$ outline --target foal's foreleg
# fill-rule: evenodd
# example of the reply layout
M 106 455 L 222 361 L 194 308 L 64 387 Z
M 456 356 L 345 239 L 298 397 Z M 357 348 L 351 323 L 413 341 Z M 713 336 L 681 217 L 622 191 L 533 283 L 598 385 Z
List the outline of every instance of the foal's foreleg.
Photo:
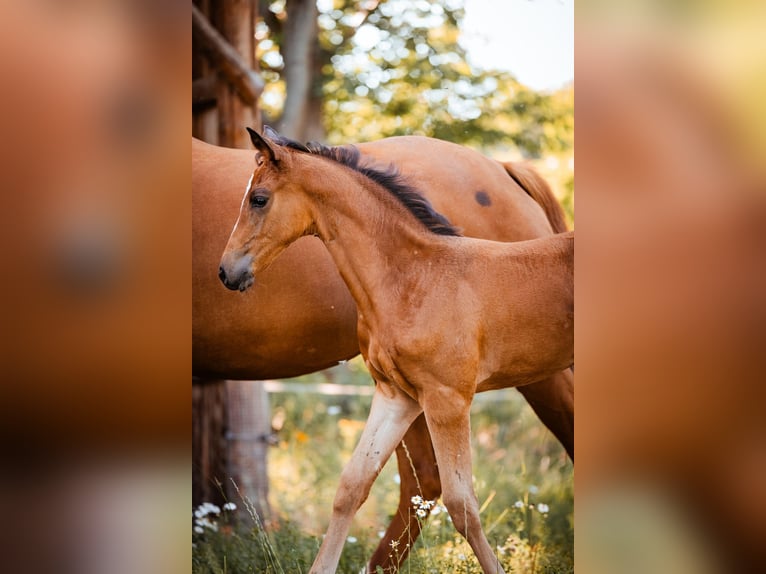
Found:
M 400 497 L 398 509 L 384 535 L 369 562 L 368 571 L 374 573 L 377 566 L 381 566 L 384 572 L 397 571 L 407 556 L 414 542 L 420 534 L 421 523 L 415 512 L 411 501 L 412 497 L 418 495 L 427 500 L 435 500 L 441 495 L 441 485 L 430 435 L 422 413 L 412 424 L 396 449 L 397 460 L 400 478 Z M 397 545 L 396 553 L 392 549 L 392 541 Z
M 450 388 L 442 388 L 429 393 L 423 405 L 440 471 L 443 492 L 442 499 L 458 532 L 464 536 L 474 551 L 485 574 L 504 574 L 504 571 L 496 557 L 481 527 L 478 501 L 473 488 L 470 437 L 470 409 L 471 397 L 466 397 Z
M 378 382 L 373 398 L 371 410 L 365 427 L 359 442 L 341 475 L 333 506 L 332 514 L 328 528 L 318 554 L 310 570 L 310 574 L 335 574 L 347 533 L 354 515 L 365 500 L 375 479 L 412 422 L 422 411 L 417 402 L 393 386 Z

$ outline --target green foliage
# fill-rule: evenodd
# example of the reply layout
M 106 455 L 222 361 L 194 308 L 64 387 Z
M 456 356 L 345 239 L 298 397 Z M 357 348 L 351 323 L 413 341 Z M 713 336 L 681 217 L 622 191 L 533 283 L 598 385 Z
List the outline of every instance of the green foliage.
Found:
M 458 41 L 463 11 L 461 2 L 412 2 L 408 0 L 389 0 L 380 3 L 370 12 L 361 11 L 359 2 L 334 2 L 320 17 L 322 47 L 329 56 L 329 64 L 322 68 L 326 126 L 331 138 L 340 142 L 372 139 L 395 135 L 418 134 L 487 148 L 496 145 L 515 146 L 529 157 L 539 157 L 544 151 L 557 152 L 569 149 L 572 143 L 570 123 L 572 100 L 557 94 L 544 94 L 528 89 L 506 72 L 480 70 L 468 63 L 465 51 Z
M 573 89 L 570 85 L 550 94 L 528 89 L 507 72 L 480 69 L 468 63 L 465 50 L 458 41 L 463 11 L 461 0 L 418 1 L 402 0 L 319 0 L 319 65 L 315 89 L 323 101 L 323 123 L 331 143 L 372 140 L 397 135 L 419 134 L 483 148 L 498 146 L 517 149 L 528 158 L 536 158 L 546 153 L 568 152 L 573 146 Z M 284 87 L 278 84 L 281 35 L 277 26 L 274 31 L 261 24 L 262 46 L 258 49 L 268 78 L 276 83 L 264 106 L 267 112 L 276 114 Z M 275 2 L 270 6 L 276 22 L 289 16 L 289 3 Z

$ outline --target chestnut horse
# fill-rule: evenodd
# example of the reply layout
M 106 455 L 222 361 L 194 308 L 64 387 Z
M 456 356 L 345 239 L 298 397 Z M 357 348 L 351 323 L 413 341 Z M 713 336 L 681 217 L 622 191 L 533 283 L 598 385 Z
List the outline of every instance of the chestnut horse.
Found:
M 472 484 L 469 410 L 475 392 L 533 383 L 570 367 L 574 362 L 573 232 L 513 244 L 464 237 L 391 167 L 386 172 L 361 163 L 358 149 L 317 146 L 309 148 L 282 138 L 277 145 L 249 129 L 256 152 L 256 167 L 246 189 L 238 218 L 222 256 L 219 277 L 228 289 L 244 291 L 255 283 L 255 274 L 267 268 L 286 247 L 304 235 L 315 235 L 323 241 L 357 305 L 360 350 L 376 384 L 368 420 L 357 447 L 342 474 L 328 529 L 310 572 L 315 574 L 335 572 L 352 518 L 366 498 L 377 475 L 416 418 L 423 412 L 439 467 L 444 501 L 455 526 L 471 545 L 485 574 L 503 572 L 480 525 L 478 503 Z
M 259 283 L 243 294 L 230 294 L 215 276 L 218 263 L 241 202 L 243 187 L 251 173 L 252 152 L 217 147 L 192 139 L 193 226 L 193 374 L 203 378 L 259 379 L 295 376 L 329 367 L 360 352 L 356 332 L 356 307 L 324 246 L 315 238 L 302 238 L 291 245 L 259 279 Z M 565 230 L 561 211 L 545 182 L 533 171 L 517 163 L 500 164 L 472 150 L 443 141 L 420 137 L 396 137 L 357 145 L 364 156 L 383 164 L 394 163 L 440 211 L 462 227 L 466 235 L 512 241 L 542 236 Z M 388 571 L 406 558 L 409 548 L 392 556 L 389 543 L 393 540 L 416 539 L 421 528 L 409 499 L 416 494 L 432 500 L 441 494 L 439 476 L 423 416 L 417 418 L 404 438 L 413 463 L 400 445 L 397 449 L 401 487 L 400 506 L 370 562 L 372 572 L 378 564 Z M 518 388 L 543 422 L 573 456 L 573 380 L 568 369 L 544 381 Z

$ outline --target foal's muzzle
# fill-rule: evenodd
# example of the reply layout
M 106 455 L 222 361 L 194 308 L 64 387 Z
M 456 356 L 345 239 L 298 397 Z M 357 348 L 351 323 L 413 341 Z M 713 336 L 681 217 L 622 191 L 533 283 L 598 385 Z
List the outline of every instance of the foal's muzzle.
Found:
M 237 260 L 231 265 L 227 265 L 223 261 L 219 267 L 218 276 L 225 287 L 231 290 L 235 290 L 244 291 L 254 284 L 254 277 L 251 268 L 252 259 L 248 256 Z

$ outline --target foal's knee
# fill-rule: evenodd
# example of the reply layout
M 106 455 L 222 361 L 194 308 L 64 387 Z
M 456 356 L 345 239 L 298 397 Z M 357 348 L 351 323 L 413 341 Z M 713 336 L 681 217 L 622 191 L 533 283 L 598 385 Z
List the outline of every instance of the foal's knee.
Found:
M 472 493 L 467 493 L 463 495 L 444 495 L 443 502 L 448 511 L 454 525 L 456 529 L 462 536 L 466 537 L 469 530 L 477 525 L 479 517 L 477 500 Z
M 366 484 L 359 478 L 355 472 L 344 470 L 341 475 L 339 485 L 337 489 L 333 504 L 333 512 L 342 515 L 354 514 L 361 506 L 368 496 L 371 484 Z

